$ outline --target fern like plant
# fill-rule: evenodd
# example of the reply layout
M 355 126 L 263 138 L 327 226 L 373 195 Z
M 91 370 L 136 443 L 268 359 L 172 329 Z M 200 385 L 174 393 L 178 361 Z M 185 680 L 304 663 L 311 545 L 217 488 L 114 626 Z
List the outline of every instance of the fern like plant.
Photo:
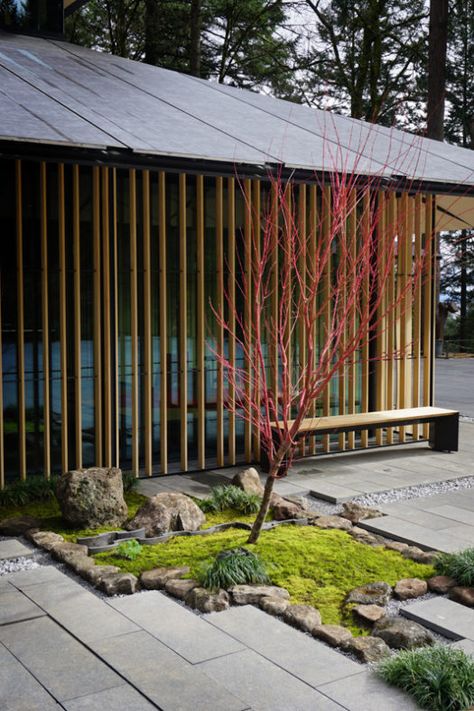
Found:
M 130 561 L 134 561 L 138 558 L 142 551 L 141 544 L 137 540 L 133 539 L 128 540 L 124 541 L 117 546 L 115 551 L 117 555 Z
M 252 514 L 258 512 L 261 502 L 261 498 L 255 494 L 248 493 L 233 485 L 221 485 L 211 488 L 211 496 L 198 502 L 198 504 L 204 513 L 213 513 L 230 509 L 243 514 Z
M 456 553 L 440 553 L 435 560 L 434 565 L 436 572 L 441 575 L 445 575 L 454 578 L 460 585 L 467 586 L 474 586 L 474 548 L 469 548 Z
M 235 548 L 226 551 L 222 551 L 211 564 L 201 569 L 198 575 L 199 582 L 204 587 L 213 590 L 222 588 L 226 589 L 234 585 L 243 584 L 266 584 L 270 582 L 264 564 L 257 555 L 243 548 Z

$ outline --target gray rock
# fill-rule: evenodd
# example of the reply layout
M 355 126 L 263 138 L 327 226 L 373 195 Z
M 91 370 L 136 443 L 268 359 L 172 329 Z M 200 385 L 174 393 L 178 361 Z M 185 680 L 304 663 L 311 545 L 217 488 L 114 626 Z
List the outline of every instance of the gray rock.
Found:
M 417 623 L 407 619 L 398 617 L 391 618 L 385 617 L 376 623 L 371 634 L 382 639 L 392 648 L 397 649 L 410 649 L 422 646 L 434 644 L 434 637 L 423 627 Z
M 378 605 L 372 604 L 361 604 L 354 608 L 353 612 L 360 618 L 364 621 L 370 623 L 374 623 L 381 619 L 385 616 L 386 612 L 385 608 Z
M 59 561 L 67 563 L 70 559 L 79 557 L 80 556 L 84 557 L 88 555 L 88 550 L 87 546 L 69 542 L 58 542 L 50 550 L 53 557 Z
M 121 569 L 117 566 L 107 565 L 97 565 L 91 568 L 87 568 L 81 573 L 81 577 L 83 577 L 93 585 L 98 587 L 104 578 L 114 573 L 120 573 Z
M 217 612 L 228 609 L 230 605 L 229 596 L 226 591 L 220 590 L 213 592 L 201 587 L 196 587 L 187 594 L 185 600 L 188 605 L 204 613 Z
M 165 586 L 165 590 L 171 595 L 179 599 L 184 600 L 189 592 L 195 588 L 199 586 L 199 584 L 196 580 L 192 579 L 171 579 L 166 582 Z
M 377 662 L 391 655 L 390 649 L 383 639 L 376 637 L 355 637 L 347 641 L 345 648 L 346 650 L 351 652 L 359 659 L 364 662 L 369 663 Z
M 40 526 L 40 521 L 36 518 L 29 515 L 24 515 L 20 516 L 16 516 L 5 518 L 0 521 L 0 535 L 9 536 L 19 536 L 24 534 L 27 530 L 37 528 Z
M 290 604 L 288 600 L 282 598 L 274 597 L 262 597 L 259 602 L 260 608 L 269 614 L 276 616 L 282 615 Z
M 440 594 L 445 594 L 449 592 L 449 590 L 457 585 L 457 583 L 455 579 L 448 576 L 441 575 L 437 575 L 430 578 L 427 582 L 429 590 L 432 592 Z
M 283 613 L 284 618 L 287 623 L 304 631 L 312 633 L 315 628 L 321 626 L 321 616 L 318 610 L 313 607 L 305 605 L 289 605 Z
M 85 573 L 96 566 L 95 559 L 89 556 L 77 555 L 71 557 L 67 562 L 68 566 L 72 568 L 78 575 L 85 577 Z
M 205 515 L 189 496 L 179 493 L 170 492 L 157 494 L 149 499 L 138 511 L 134 517 L 125 527 L 129 530 L 140 528 L 145 528 L 146 536 L 150 537 L 172 531 L 197 531 L 205 521 Z
M 432 564 L 438 554 L 434 551 L 427 552 L 422 550 L 416 546 L 408 546 L 402 553 L 403 557 L 413 560 L 415 562 L 427 564 Z
M 127 505 L 124 499 L 122 476 L 121 470 L 117 468 L 90 468 L 71 471 L 59 478 L 57 486 L 57 496 L 63 517 L 69 523 L 80 528 L 96 528 L 102 526 L 121 526 L 127 517 L 128 511 Z
M 346 599 L 346 603 L 385 605 L 390 600 L 391 594 L 391 586 L 384 582 L 376 582 L 354 588 L 349 594 Z
M 53 548 L 56 544 L 66 542 L 62 535 L 49 531 L 38 531 L 28 536 L 29 540 L 39 547 L 49 551 Z
M 428 589 L 428 586 L 426 581 L 415 578 L 409 578 L 407 579 L 402 579 L 395 584 L 394 591 L 396 597 L 401 600 L 414 599 L 422 596 L 426 594 Z
M 353 502 L 345 502 L 343 505 L 343 510 L 341 514 L 342 517 L 347 519 L 354 524 L 358 523 L 360 520 L 376 518 L 384 515 L 381 511 Z
M 300 518 L 306 516 L 303 507 L 293 502 L 288 501 L 282 498 L 282 499 L 272 506 L 273 519 L 279 521 Z
M 110 596 L 122 594 L 132 594 L 136 592 L 138 583 L 138 580 L 134 574 L 121 572 L 119 573 L 111 573 L 102 577 L 98 587 L 101 590 Z
M 229 588 L 228 592 L 231 594 L 233 602 L 240 605 L 251 604 L 259 604 L 261 598 L 266 597 L 270 597 L 289 600 L 290 596 L 288 591 L 284 588 L 268 585 L 250 584 L 248 585 L 236 585 Z
M 405 543 L 397 541 L 387 541 L 385 544 L 385 548 L 401 553 L 405 552 L 409 547 L 409 545 Z
M 339 625 L 324 624 L 313 629 L 312 633 L 314 637 L 321 639 L 333 647 L 340 647 L 345 645 L 352 637 L 350 630 Z
M 255 468 L 251 467 L 241 472 L 237 473 L 232 479 L 231 484 L 240 488 L 248 493 L 255 494 L 262 497 L 264 492 L 264 488 L 260 480 L 259 474 Z
M 347 531 L 351 530 L 352 526 L 351 522 L 344 518 L 340 516 L 336 515 L 323 515 L 312 521 L 312 525 L 324 529 L 338 529 Z
M 474 587 L 456 586 L 450 589 L 449 594 L 450 599 L 460 603 L 469 607 L 474 607 Z
M 377 537 L 373 534 L 369 532 L 364 529 L 355 526 L 349 531 L 348 531 L 351 536 L 357 541 L 361 543 L 370 545 L 374 545 L 378 543 Z
M 186 566 L 185 567 L 175 568 L 157 568 L 147 571 L 142 572 L 140 579 L 141 586 L 149 590 L 163 589 L 168 581 L 179 578 L 188 573 L 190 568 Z

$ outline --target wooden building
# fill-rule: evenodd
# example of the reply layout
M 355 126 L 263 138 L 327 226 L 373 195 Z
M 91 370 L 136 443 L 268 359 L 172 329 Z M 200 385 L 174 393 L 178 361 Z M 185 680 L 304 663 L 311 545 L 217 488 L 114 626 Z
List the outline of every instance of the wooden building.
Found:
M 291 182 L 308 233 L 312 235 L 323 189 L 330 192 L 332 177 L 343 171 L 357 174 L 359 182 L 375 176 L 386 215 L 399 215 L 404 227 L 398 238 L 405 264 L 392 265 L 392 299 L 414 255 L 425 249 L 427 235 L 441 229 L 459 229 L 474 224 L 474 152 L 388 129 L 71 45 L 48 33 L 61 31 L 61 14 L 44 14 L 35 19 L 36 36 L 0 29 L 0 340 L 0 485 L 37 473 L 50 474 L 91 465 L 117 465 L 145 476 L 203 469 L 259 459 L 251 429 L 227 409 L 225 400 L 232 397 L 206 339 L 214 328 L 209 304 L 221 298 L 225 288 L 235 293 L 240 270 L 247 267 L 239 246 L 257 238 L 272 172 Z M 390 350 L 398 338 L 404 354 L 369 372 L 367 351 L 346 377 L 335 378 L 318 407 L 318 413 L 333 414 L 433 404 L 435 254 L 429 254 L 424 279 L 402 321 L 389 321 L 376 348 Z M 313 443 L 316 451 L 391 443 L 394 434 L 380 431 L 369 443 L 368 433 Z M 228 342 L 229 358 L 243 358 Z

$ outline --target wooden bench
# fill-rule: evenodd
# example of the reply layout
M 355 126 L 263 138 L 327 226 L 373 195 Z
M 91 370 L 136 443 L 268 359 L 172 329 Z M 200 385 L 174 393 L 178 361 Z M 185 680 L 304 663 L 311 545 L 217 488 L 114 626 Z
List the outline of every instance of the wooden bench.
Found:
M 334 434 L 363 431 L 368 429 L 407 426 L 417 424 L 430 424 L 429 444 L 431 448 L 438 451 L 458 451 L 459 415 L 458 411 L 435 407 L 419 407 L 402 409 L 312 418 L 303 419 L 298 432 L 297 439 L 302 439 L 311 435 Z M 278 435 L 279 427 L 276 423 L 272 423 L 272 427 L 275 443 L 279 442 Z M 267 472 L 268 463 L 265 456 L 261 464 Z M 291 427 L 292 420 L 288 423 Z

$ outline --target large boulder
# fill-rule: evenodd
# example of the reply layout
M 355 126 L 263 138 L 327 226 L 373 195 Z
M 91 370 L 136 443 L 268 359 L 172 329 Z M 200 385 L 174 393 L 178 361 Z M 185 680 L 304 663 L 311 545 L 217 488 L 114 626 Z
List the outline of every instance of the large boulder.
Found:
M 90 468 L 71 471 L 59 478 L 57 486 L 57 496 L 63 517 L 71 525 L 82 528 L 95 528 L 103 526 L 121 526 L 127 518 L 128 510 L 127 505 L 124 499 L 122 476 L 121 470 L 117 468 Z
M 387 645 L 395 649 L 410 649 L 427 645 L 431 645 L 435 642 L 431 633 L 419 624 L 413 621 L 399 617 L 384 617 L 375 624 L 372 635 L 383 639 Z
M 140 582 L 143 588 L 150 590 L 154 590 L 163 589 L 168 581 L 180 578 L 189 572 L 189 567 L 185 566 L 186 567 L 168 568 L 157 568 L 142 572 L 140 578 Z
M 205 515 L 189 496 L 179 493 L 170 492 L 157 494 L 149 499 L 138 511 L 135 516 L 126 526 L 128 530 L 144 528 L 147 537 L 151 537 L 172 531 L 197 531 L 205 521 Z
M 279 598 L 280 599 L 289 600 L 290 597 L 289 592 L 285 589 L 277 586 L 253 584 L 247 585 L 243 584 L 231 586 L 228 591 L 231 595 L 234 603 L 240 605 L 244 605 L 251 604 L 258 605 L 261 599 L 265 597 Z
M 381 638 L 373 637 L 356 637 L 348 640 L 344 648 L 355 655 L 359 659 L 364 662 L 373 663 L 390 656 L 390 649 L 386 643 Z
M 288 606 L 283 613 L 284 618 L 287 623 L 306 632 L 313 633 L 316 628 L 320 627 L 322 622 L 320 613 L 316 608 L 306 605 L 300 605 L 294 604 Z
M 230 604 L 229 600 L 229 596 L 227 592 L 221 589 L 215 591 L 211 591 L 201 587 L 195 587 L 186 595 L 185 600 L 187 604 L 201 612 L 206 613 L 222 611 L 228 609 Z
M 251 467 L 237 474 L 232 478 L 231 484 L 251 494 L 255 494 L 262 497 L 264 492 L 264 488 L 260 480 L 259 474 L 255 468 Z

